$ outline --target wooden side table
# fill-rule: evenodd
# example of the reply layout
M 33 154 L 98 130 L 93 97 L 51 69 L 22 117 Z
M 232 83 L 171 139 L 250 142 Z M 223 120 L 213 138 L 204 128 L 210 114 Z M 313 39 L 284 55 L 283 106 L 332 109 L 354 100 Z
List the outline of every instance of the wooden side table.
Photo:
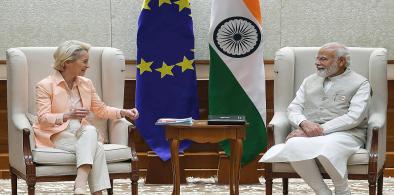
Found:
M 166 125 L 166 138 L 170 141 L 171 153 L 171 160 L 173 168 L 173 195 L 180 195 L 180 181 L 179 158 L 179 154 L 178 150 L 180 141 L 186 139 L 191 140 L 195 142 L 202 143 L 217 143 L 224 140 L 228 139 L 231 143 L 231 153 L 230 160 L 231 158 L 230 173 L 230 195 L 239 194 L 240 161 L 242 154 L 243 141 L 246 136 L 246 125 L 208 125 L 206 120 L 195 120 L 192 125 L 182 125 L 176 124 L 170 125 Z

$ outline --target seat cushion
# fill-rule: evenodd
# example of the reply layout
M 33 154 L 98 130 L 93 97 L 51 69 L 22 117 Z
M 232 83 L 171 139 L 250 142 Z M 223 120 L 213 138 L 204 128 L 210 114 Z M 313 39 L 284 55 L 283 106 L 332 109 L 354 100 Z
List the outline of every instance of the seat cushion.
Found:
M 368 165 L 369 161 L 369 154 L 368 150 L 364 149 L 359 149 L 356 153 L 351 156 L 350 157 L 348 161 L 348 166 L 351 165 Z
M 369 157 L 369 153 L 368 150 L 364 149 L 359 149 L 356 153 L 351 156 L 348 161 L 348 172 L 352 174 L 366 174 L 368 170 Z M 273 164 L 272 168 L 274 172 L 280 172 L 284 173 L 289 172 L 295 172 L 289 163 L 273 163 Z M 322 172 L 326 172 L 323 170 L 319 164 L 319 168 L 320 167 Z
M 36 167 L 36 175 L 39 176 L 55 176 L 72 175 L 76 175 L 77 170 L 75 165 L 66 165 L 62 166 L 56 165 L 40 165 Z M 107 166 L 110 174 L 115 173 L 127 173 L 131 172 L 131 163 L 127 162 L 118 162 L 116 163 L 109 163 Z
M 59 149 L 53 148 L 36 148 L 32 150 L 33 157 L 33 161 L 38 164 L 45 165 L 75 165 L 76 161 L 75 153 L 70 152 Z M 105 155 L 107 163 L 119 162 L 131 159 L 131 151 L 129 147 L 123 145 L 113 144 L 104 144 Z

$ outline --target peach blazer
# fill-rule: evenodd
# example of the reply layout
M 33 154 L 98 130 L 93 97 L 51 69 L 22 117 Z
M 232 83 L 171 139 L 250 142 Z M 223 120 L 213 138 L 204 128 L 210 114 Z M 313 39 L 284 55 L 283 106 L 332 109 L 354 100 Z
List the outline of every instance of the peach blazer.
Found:
M 53 143 L 50 139 L 51 136 L 66 129 L 68 127 L 69 121 L 60 124 L 56 124 L 56 119 L 63 119 L 63 113 L 69 112 L 71 104 L 70 103 L 70 97 L 67 91 L 67 85 L 60 72 L 56 71 L 54 73 L 39 82 L 36 86 L 36 107 L 38 120 L 33 126 L 36 144 L 37 147 L 53 147 Z M 80 76 L 75 80 L 81 97 L 83 107 L 88 109 L 94 113 L 96 117 L 113 119 L 120 118 L 120 109 L 112 107 L 106 106 L 104 102 L 102 102 L 99 96 L 98 96 L 91 80 L 85 77 Z M 80 122 L 84 125 L 89 124 L 88 120 L 84 119 Z

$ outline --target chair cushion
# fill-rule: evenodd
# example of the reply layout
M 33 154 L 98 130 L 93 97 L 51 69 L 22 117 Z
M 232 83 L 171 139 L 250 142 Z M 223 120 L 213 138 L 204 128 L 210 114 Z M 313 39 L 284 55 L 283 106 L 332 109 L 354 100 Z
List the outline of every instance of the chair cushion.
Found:
M 75 165 L 76 161 L 76 158 L 74 153 L 54 148 L 36 148 L 32 150 L 33 157 L 33 161 L 38 164 L 45 165 Z M 113 144 L 104 144 L 105 155 L 107 163 L 119 162 L 131 159 L 131 151 L 129 147 L 123 145 Z
M 55 176 L 72 175 L 76 175 L 77 170 L 75 165 L 66 165 L 62 166 L 56 165 L 38 165 L 36 168 L 36 176 Z M 127 162 L 118 162 L 116 163 L 109 163 L 107 166 L 110 174 L 115 173 L 127 173 L 131 172 L 131 163 Z
M 295 172 L 293 168 L 291 167 L 290 163 L 273 163 L 272 170 L 277 173 L 293 173 Z M 348 165 L 348 173 L 351 174 L 367 174 L 368 172 L 368 165 L 366 164 L 362 165 Z M 320 170 L 324 173 L 325 171 L 321 166 L 320 164 L 319 166 Z
M 348 161 L 348 166 L 351 165 L 368 165 L 369 161 L 369 154 L 368 150 L 361 148 L 363 149 L 359 149 L 356 153 L 351 156 L 350 157 Z
M 364 149 L 359 149 L 356 153 L 351 156 L 348 161 L 348 172 L 352 174 L 364 174 L 367 172 L 368 168 L 369 158 L 369 154 L 368 150 Z M 282 173 L 291 172 L 295 172 L 289 163 L 273 163 L 273 167 L 272 168 L 274 172 L 284 172 Z M 321 172 L 325 172 L 323 168 Z

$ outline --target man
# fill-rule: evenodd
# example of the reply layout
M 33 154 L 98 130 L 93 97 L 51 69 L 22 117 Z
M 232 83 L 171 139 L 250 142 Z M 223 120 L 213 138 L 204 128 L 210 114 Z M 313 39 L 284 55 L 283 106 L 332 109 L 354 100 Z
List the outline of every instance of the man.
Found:
M 317 194 L 333 194 L 324 182 L 316 162 L 318 161 L 330 176 L 335 187 L 335 194 L 350 194 L 347 181 L 347 161 L 349 157 L 365 144 L 366 138 L 368 107 L 371 91 L 370 85 L 367 79 L 349 69 L 350 64 L 349 51 L 344 45 L 337 43 L 327 43 L 321 47 L 317 55 L 315 63 L 317 70 L 315 74 L 311 75 L 304 80 L 296 94 L 295 98 L 290 104 L 288 108 L 288 118 L 294 129 L 286 138 L 286 143 L 275 145 L 267 151 L 260 161 L 265 162 L 290 162 L 293 168 Z

